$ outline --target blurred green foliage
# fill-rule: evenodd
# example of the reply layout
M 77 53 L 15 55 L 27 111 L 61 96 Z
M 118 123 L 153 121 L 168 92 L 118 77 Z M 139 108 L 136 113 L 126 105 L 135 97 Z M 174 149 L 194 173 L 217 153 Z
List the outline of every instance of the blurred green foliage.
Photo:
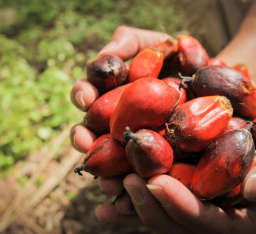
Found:
M 79 120 L 79 111 L 72 106 L 69 97 L 70 90 L 74 81 L 85 76 L 84 71 L 87 61 L 95 58 L 98 50 L 110 39 L 115 28 L 122 24 L 166 32 L 172 34 L 182 29 L 182 25 L 178 16 L 173 7 L 177 1 L 165 0 L 85 0 L 0 0 L 0 22 L 4 22 L 0 27 L 0 91 L 1 95 L 0 104 L 1 111 L 0 120 L 0 171 L 7 171 L 16 161 L 23 158 L 31 151 L 35 151 L 45 144 L 69 123 L 74 123 Z

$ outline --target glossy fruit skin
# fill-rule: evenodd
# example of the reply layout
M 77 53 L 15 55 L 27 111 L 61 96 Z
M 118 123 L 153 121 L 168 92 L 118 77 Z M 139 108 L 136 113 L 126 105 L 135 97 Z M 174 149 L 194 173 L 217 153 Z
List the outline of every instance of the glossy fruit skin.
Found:
M 87 113 L 84 119 L 85 126 L 92 130 L 97 134 L 101 134 L 109 132 L 109 126 L 110 118 L 114 111 L 119 101 L 121 96 L 125 89 L 130 84 L 128 84 L 116 88 L 107 92 L 100 97 L 92 104 Z
M 226 133 L 227 132 L 232 130 L 245 128 L 247 126 L 247 122 L 244 119 L 236 117 L 232 117 L 228 122 L 226 128 L 224 129 L 222 134 Z
M 196 167 L 197 166 L 186 163 L 183 163 L 177 162 L 178 163 L 174 163 L 169 173 L 168 174 L 173 177 L 180 181 L 183 184 L 188 188 L 192 187 L 191 186 L 193 174 Z
M 180 96 L 179 99 L 177 106 L 179 106 L 184 103 L 186 102 L 187 98 L 186 90 L 182 87 L 181 87 L 180 83 L 181 85 L 181 80 L 177 78 L 172 77 L 168 77 L 163 79 L 161 79 L 165 82 L 170 86 L 174 88 L 178 92 Z
M 143 178 L 147 178 L 165 173 L 169 171 L 172 165 L 173 161 L 173 153 L 172 148 L 166 140 L 160 135 L 156 132 L 148 129 L 139 129 L 136 133 L 137 140 L 131 139 L 130 138 L 125 148 L 127 158 L 136 173 Z
M 133 59 L 130 64 L 129 71 L 129 81 L 132 82 L 141 78 L 146 77 L 152 77 L 157 78 L 161 70 L 164 60 L 164 55 L 160 50 L 152 48 L 145 48 L 136 55 Z
M 243 64 L 237 64 L 232 67 L 233 68 L 243 73 L 243 75 L 247 78 L 248 78 L 249 82 L 251 79 L 251 78 L 249 74 L 249 71 L 247 66 Z
M 195 194 L 204 199 L 211 199 L 225 194 L 233 189 L 243 181 L 252 163 L 255 149 L 251 133 L 246 129 L 236 130 L 230 131 L 214 140 L 206 149 L 195 170 L 192 181 L 192 188 Z
M 254 84 L 250 81 L 240 72 L 232 68 L 224 66 L 207 66 L 198 70 L 192 78 L 192 82 L 190 86 L 195 94 L 198 96 L 221 95 L 226 96 L 230 100 L 235 111 L 237 113 L 241 116 L 252 118 L 256 117 L 256 93 Z
M 164 41 L 159 43 L 152 46 L 153 49 L 157 49 L 159 51 L 163 53 L 164 57 L 165 58 L 169 57 L 175 53 L 177 52 L 177 40 L 173 38 L 169 37 L 171 38 L 169 38 Z
M 191 75 L 193 74 L 200 68 L 207 65 L 209 57 L 206 51 L 198 40 L 191 36 L 183 36 L 178 39 L 178 56 L 180 64 L 180 72 L 184 75 Z
M 86 163 L 85 170 L 96 176 L 107 177 L 118 176 L 123 174 L 128 171 L 131 167 L 127 160 L 125 154 L 125 150 L 121 144 L 114 140 L 110 134 L 105 134 L 96 139 L 95 141 L 85 156 L 85 161 L 89 154 L 99 147 L 103 147 L 99 151 L 94 154 Z
M 199 152 L 204 148 L 214 139 L 220 135 L 226 126 L 228 122 L 232 116 L 233 110 L 231 105 L 228 99 L 222 96 L 210 96 L 204 97 L 196 98 L 187 102 L 176 108 L 166 126 L 166 137 L 170 144 L 173 145 L 183 151 L 188 152 Z
M 144 128 L 157 129 L 163 125 L 167 121 L 176 105 L 179 98 L 179 96 L 175 89 L 170 87 L 163 81 L 158 79 L 152 78 L 143 78 L 133 82 L 127 87 L 123 93 L 117 106 L 113 114 L 110 119 L 110 131 L 113 137 L 117 140 L 124 143 L 123 135 L 126 125 L 130 127 L 132 131 L 136 131 L 137 129 Z
M 217 58 L 210 58 L 208 61 L 208 65 L 218 65 L 227 66 L 227 64 L 223 61 Z
M 95 85 L 98 90 L 102 93 L 112 89 L 125 83 L 127 79 L 128 71 L 126 65 L 118 56 L 112 55 L 103 55 L 96 60 L 92 62 L 87 65 L 87 73 L 88 81 Z

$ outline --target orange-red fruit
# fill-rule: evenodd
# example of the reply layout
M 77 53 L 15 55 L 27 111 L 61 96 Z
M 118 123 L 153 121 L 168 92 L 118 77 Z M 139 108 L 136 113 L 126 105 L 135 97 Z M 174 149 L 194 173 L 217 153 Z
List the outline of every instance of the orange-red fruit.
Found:
M 247 66 L 243 64 L 237 64 L 233 66 L 233 68 L 243 73 L 243 74 L 247 79 L 248 77 L 249 82 L 251 78 L 250 79 L 249 71 Z
M 233 189 L 243 181 L 252 163 L 255 148 L 251 133 L 245 128 L 243 129 L 230 131 L 214 140 L 206 149 L 195 170 L 192 181 L 192 188 L 195 194 L 204 199 L 211 199 L 225 194 Z
M 193 76 L 191 86 L 190 86 L 195 94 L 198 96 L 221 95 L 226 96 L 230 100 L 235 111 L 241 116 L 252 118 L 256 118 L 256 88 L 253 83 L 240 72 L 232 68 L 224 66 L 207 66 L 198 70 Z
M 164 60 L 164 55 L 160 50 L 152 48 L 147 48 L 145 49 L 144 49 L 136 55 L 133 59 L 130 64 L 129 71 L 129 81 L 132 82 L 141 78 L 146 77 L 152 77 L 157 78 L 161 70 Z
M 165 82 L 171 87 L 175 89 L 176 89 L 176 90 L 179 94 L 180 95 L 179 100 L 177 106 L 181 105 L 181 104 L 185 103 L 187 98 L 186 91 L 181 85 L 181 80 L 177 78 L 168 77 L 168 78 L 161 79 Z
M 87 113 L 84 120 L 86 126 L 98 134 L 109 132 L 109 124 L 110 118 L 114 111 L 116 107 L 123 92 L 128 85 L 129 84 L 121 86 L 109 91 L 100 97 L 92 104 Z
M 88 109 L 97 98 L 99 95 L 98 91 L 95 86 L 86 80 L 88 79 L 80 79 L 82 80 L 78 80 L 74 85 L 71 91 L 71 100 L 76 107 L 83 111 L 87 111 Z
M 120 100 L 113 114 L 110 119 L 110 131 L 114 138 L 120 141 L 120 142 L 124 142 L 123 134 L 126 126 L 130 127 L 133 132 L 140 128 L 147 128 L 156 129 L 160 127 L 167 121 L 177 102 L 179 98 L 179 95 L 175 89 L 169 86 L 163 81 L 158 79 L 152 78 L 142 78 L 130 84 L 125 90 L 121 96 Z
M 244 119 L 236 117 L 232 117 L 228 122 L 226 127 L 223 131 L 223 133 L 225 133 L 232 130 L 245 128 L 247 126 L 247 122 Z
M 208 65 L 218 65 L 227 66 L 227 64 L 223 61 L 217 58 L 210 58 L 208 61 Z
M 156 49 L 163 53 L 165 58 L 170 56 L 177 52 L 177 40 L 174 40 L 176 39 L 170 37 L 169 39 L 168 37 L 168 39 L 164 41 L 159 43 L 152 46 L 153 49 Z
M 226 126 L 229 120 L 232 116 L 233 110 L 231 105 L 229 101 L 226 97 L 222 96 L 209 96 L 207 97 L 203 97 L 197 98 L 185 103 L 180 106 L 176 108 L 170 119 L 166 125 L 166 137 L 170 144 L 174 145 L 184 151 L 191 152 L 199 152 L 204 148 L 214 139 L 220 135 Z
M 128 171 L 131 167 L 127 160 L 123 146 L 118 142 L 114 140 L 110 134 L 106 134 L 97 138 L 86 155 L 85 158 L 84 170 L 87 171 L 96 176 L 107 177 L 118 176 L 123 174 Z M 91 153 L 99 148 L 99 150 L 94 154 L 87 160 L 87 158 Z
M 200 68 L 207 65 L 208 64 L 208 60 L 209 58 L 207 52 L 198 40 L 191 36 L 183 36 L 178 39 L 178 56 L 180 64 L 180 70 L 182 74 L 187 75 L 191 75 L 197 71 Z
M 87 65 L 87 71 L 88 81 L 89 81 L 96 86 L 101 93 L 103 93 L 109 90 L 121 85 L 125 83 L 127 79 L 128 71 L 125 63 L 118 57 L 114 55 L 103 55 L 96 60 Z
M 187 187 L 190 188 L 191 186 L 193 174 L 196 166 L 194 165 L 189 164 L 185 163 L 174 163 L 169 173 L 168 174 L 178 180 L 182 183 Z
M 171 147 L 165 139 L 156 132 L 148 129 L 140 129 L 135 133 L 131 132 L 128 127 L 124 133 L 125 138 L 128 142 L 125 149 L 127 158 L 132 166 L 135 172 L 140 176 L 144 178 L 147 178 L 165 173 L 169 171 L 172 165 L 173 161 L 173 152 Z

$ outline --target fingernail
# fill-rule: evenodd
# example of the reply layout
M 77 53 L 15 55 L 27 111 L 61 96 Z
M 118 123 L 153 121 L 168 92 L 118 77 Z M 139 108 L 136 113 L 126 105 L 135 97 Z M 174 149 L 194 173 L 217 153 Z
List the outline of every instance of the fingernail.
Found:
M 111 42 L 104 47 L 100 52 L 99 55 L 102 55 L 108 53 L 106 52 L 111 52 L 117 48 L 118 43 L 114 41 Z
M 256 175 L 253 175 L 248 178 L 244 188 L 244 197 L 249 200 L 252 201 L 256 201 Z
M 151 191 L 157 191 L 162 190 L 162 187 L 157 185 L 150 184 L 146 184 L 146 187 Z
M 84 96 L 84 95 L 83 91 L 78 91 L 75 95 L 75 100 L 78 105 L 83 108 L 85 107 Z

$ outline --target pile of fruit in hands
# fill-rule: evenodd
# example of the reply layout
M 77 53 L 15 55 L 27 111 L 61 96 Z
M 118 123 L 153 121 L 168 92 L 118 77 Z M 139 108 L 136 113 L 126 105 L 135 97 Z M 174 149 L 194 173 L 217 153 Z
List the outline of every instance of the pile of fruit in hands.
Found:
M 221 206 L 231 206 L 245 202 L 241 194 L 243 180 L 248 173 L 256 164 L 254 157 L 254 139 L 256 128 L 253 121 L 256 117 L 256 87 L 253 83 L 245 66 L 237 65 L 233 67 L 227 66 L 224 62 L 214 58 L 209 59 L 206 51 L 197 39 L 190 36 L 183 36 L 176 40 L 170 39 L 139 52 L 132 60 L 128 69 L 125 63 L 118 57 L 114 55 L 104 55 L 87 65 L 87 80 L 84 84 L 84 90 L 89 91 L 86 102 L 84 125 L 97 136 L 95 140 L 85 156 L 84 164 L 74 171 L 80 174 L 84 170 L 96 176 L 107 177 L 120 176 L 133 172 L 146 179 L 162 174 L 167 174 L 179 180 L 201 199 L 217 202 Z M 75 85 L 70 95 L 74 100 Z

